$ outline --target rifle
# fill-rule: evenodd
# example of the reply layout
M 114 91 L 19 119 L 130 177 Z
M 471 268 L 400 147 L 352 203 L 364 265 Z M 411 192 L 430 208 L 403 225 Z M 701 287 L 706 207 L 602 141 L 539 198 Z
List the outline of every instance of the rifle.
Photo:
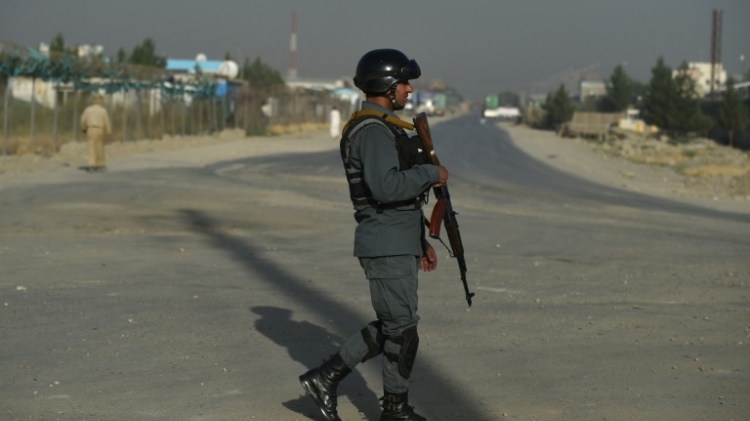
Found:
M 425 219 L 425 223 L 429 228 L 429 236 L 439 240 L 445 245 L 440 237 L 440 223 L 442 219 L 449 240 L 450 248 L 446 246 L 451 256 L 457 259 L 465 293 L 465 297 L 470 307 L 472 303 L 472 298 L 475 294 L 469 291 L 466 276 L 467 268 L 464 256 L 464 251 L 456 217 L 458 213 L 453 210 L 447 184 L 433 188 L 437 200 L 434 206 L 430 220 Z M 413 120 L 416 131 L 421 141 L 428 162 L 433 165 L 440 165 L 439 161 L 435 152 L 430 132 L 426 114 L 420 112 Z

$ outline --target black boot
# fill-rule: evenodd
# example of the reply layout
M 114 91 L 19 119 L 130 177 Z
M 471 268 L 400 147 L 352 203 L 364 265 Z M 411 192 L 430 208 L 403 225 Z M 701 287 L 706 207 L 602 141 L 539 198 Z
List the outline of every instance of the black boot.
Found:
M 379 421 L 426 421 L 426 418 L 419 415 L 414 412 L 413 407 L 408 405 L 408 391 L 400 394 L 396 394 L 385 391 L 383 399 L 383 411 Z
M 333 421 L 341 421 L 337 412 L 337 386 L 342 379 L 351 372 L 351 371 L 337 352 L 327 361 L 323 363 L 320 367 L 312 369 L 299 377 L 300 382 L 302 386 L 313 399 L 323 414 L 326 420 Z

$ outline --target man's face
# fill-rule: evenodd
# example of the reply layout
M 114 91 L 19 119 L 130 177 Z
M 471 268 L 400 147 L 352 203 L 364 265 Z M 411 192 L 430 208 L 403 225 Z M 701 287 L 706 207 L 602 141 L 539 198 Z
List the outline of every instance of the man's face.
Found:
M 409 82 L 410 81 L 401 81 L 396 84 L 394 103 L 394 108 L 397 110 L 403 110 L 408 100 L 409 94 L 413 92 L 413 89 Z

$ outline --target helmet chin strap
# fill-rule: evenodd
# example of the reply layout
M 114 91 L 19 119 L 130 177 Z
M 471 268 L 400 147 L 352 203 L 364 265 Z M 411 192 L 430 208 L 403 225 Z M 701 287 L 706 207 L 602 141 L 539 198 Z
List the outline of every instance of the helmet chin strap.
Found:
M 393 84 L 386 93 L 385 97 L 389 100 L 393 107 L 395 111 L 401 110 L 405 107 L 401 105 L 396 102 L 396 84 Z

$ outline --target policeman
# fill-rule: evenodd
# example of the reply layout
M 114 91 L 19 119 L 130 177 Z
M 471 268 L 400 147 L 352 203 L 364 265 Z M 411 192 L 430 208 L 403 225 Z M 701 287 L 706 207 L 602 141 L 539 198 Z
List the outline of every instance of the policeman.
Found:
M 419 345 L 417 305 L 418 270 L 432 271 L 437 265 L 436 253 L 425 239 L 422 209 L 425 195 L 432 186 L 439 186 L 446 182 L 449 174 L 444 167 L 426 164 L 417 138 L 408 136 L 406 130 L 412 130 L 413 126 L 397 117 L 393 112 L 404 108 L 412 88 L 409 81 L 422 75 L 418 64 L 399 51 L 392 49 L 378 49 L 366 53 L 358 62 L 354 84 L 367 95 L 359 111 L 354 113 L 344 129 L 341 141 L 341 154 L 358 225 L 355 231 L 354 255 L 358 257 L 369 284 L 371 300 L 377 318 L 348 339 L 336 354 L 321 365 L 300 376 L 301 385 L 312 397 L 328 421 L 340 420 L 337 410 L 337 385 L 359 363 L 382 354 L 384 395 L 380 420 L 425 420 L 408 405 L 408 382 Z
M 90 98 L 92 104 L 87 107 L 83 112 L 81 118 L 81 129 L 86 134 L 88 146 L 88 163 L 87 172 L 103 171 L 106 170 L 104 151 L 104 138 L 111 136 L 111 129 L 110 120 L 107 111 L 101 104 L 103 100 L 102 94 L 93 93 Z

